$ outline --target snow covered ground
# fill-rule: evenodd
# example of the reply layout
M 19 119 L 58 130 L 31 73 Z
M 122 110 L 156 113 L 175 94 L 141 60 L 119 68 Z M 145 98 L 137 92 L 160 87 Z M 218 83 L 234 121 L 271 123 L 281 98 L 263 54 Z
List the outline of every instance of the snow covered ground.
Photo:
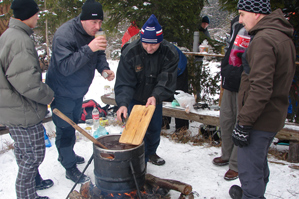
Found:
M 240 185 L 239 180 L 229 181 L 225 181 L 223 177 L 229 166 L 219 167 L 212 164 L 212 159 L 221 155 L 221 148 L 217 147 L 213 147 L 207 144 L 200 146 L 195 146 L 191 143 L 183 144 L 177 143 L 165 137 L 161 137 L 161 142 L 157 152 L 162 157 L 166 160 L 165 166 L 156 166 L 149 163 L 148 165 L 147 172 L 160 178 L 178 180 L 192 185 L 195 198 L 202 199 L 206 198 L 229 199 L 228 189 L 235 184 Z M 65 198 L 73 186 L 73 182 L 65 178 L 65 171 L 57 160 L 58 155 L 55 145 L 55 138 L 53 137 L 55 130 L 55 126 L 51 121 L 45 124 L 46 131 L 50 136 L 52 147 L 46 149 L 46 155 L 44 160 L 40 167 L 40 173 L 44 179 L 51 178 L 54 182 L 54 186 L 49 189 L 37 192 L 42 196 L 47 196 L 53 199 L 61 199 Z M 271 173 L 265 196 L 268 199 L 294 199 L 299 198 L 299 171 L 288 167 L 291 163 L 278 160 L 270 156 L 268 160 L 279 163 L 269 163 Z M 14 184 L 18 169 L 12 149 L 0 154 L 0 199 L 11 199 L 16 198 L 15 193 Z M 97 73 L 88 93 L 84 99 L 94 99 L 102 105 L 100 97 L 104 94 L 104 86 L 108 85 L 113 89 L 114 81 L 108 82 Z M 78 134 L 78 139 L 75 148 L 75 152 L 79 155 L 83 156 L 87 162 L 93 153 L 92 142 L 88 140 L 82 135 Z M 3 151 L 12 141 L 9 134 L 0 136 L 0 151 Z M 110 134 L 118 134 L 122 131 L 122 127 L 110 125 L 106 128 Z M 189 131 L 195 136 L 198 132 L 200 123 L 192 122 L 190 125 Z M 94 173 L 93 175 L 94 166 L 93 161 L 84 173 L 89 176 L 94 183 Z M 175 199 L 179 198 L 180 193 L 176 191 L 170 191 L 171 198 Z M 118 61 L 109 61 L 111 69 L 116 71 Z M 174 131 L 173 121 L 170 129 L 166 131 L 169 134 Z M 77 166 L 82 171 L 86 165 L 86 163 L 82 165 Z M 289 148 L 280 146 L 280 150 Z M 75 188 L 79 191 L 80 184 Z M 80 125 L 84 128 L 84 124 Z

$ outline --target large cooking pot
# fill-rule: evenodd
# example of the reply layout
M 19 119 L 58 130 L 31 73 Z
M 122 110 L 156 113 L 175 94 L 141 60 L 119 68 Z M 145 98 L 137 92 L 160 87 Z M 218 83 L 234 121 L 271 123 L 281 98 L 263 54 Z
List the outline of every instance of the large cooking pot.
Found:
M 145 178 L 145 166 L 144 147 L 144 143 L 138 146 L 129 145 L 120 143 L 119 142 L 120 135 L 107 135 L 96 139 L 101 143 L 109 149 L 104 149 L 97 146 L 98 145 L 93 144 L 94 158 L 94 165 L 95 183 L 98 188 L 102 191 L 109 193 L 128 193 L 137 189 L 135 183 L 134 179 L 130 165 L 130 161 L 132 163 L 138 185 L 140 187 L 144 186 Z

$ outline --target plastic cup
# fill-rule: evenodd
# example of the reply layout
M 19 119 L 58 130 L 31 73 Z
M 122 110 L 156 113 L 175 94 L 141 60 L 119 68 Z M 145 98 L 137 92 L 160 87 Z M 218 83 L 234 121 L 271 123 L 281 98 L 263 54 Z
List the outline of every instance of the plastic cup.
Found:
M 104 31 L 97 31 L 95 35 L 95 37 L 102 36 L 106 39 L 106 35 Z

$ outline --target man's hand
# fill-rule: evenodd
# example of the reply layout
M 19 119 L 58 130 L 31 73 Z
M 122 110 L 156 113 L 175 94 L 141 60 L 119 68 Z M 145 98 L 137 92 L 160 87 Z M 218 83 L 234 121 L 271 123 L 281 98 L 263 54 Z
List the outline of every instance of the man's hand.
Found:
M 115 77 L 115 73 L 111 70 L 103 70 L 102 75 L 103 77 L 109 81 L 112 81 Z M 106 77 L 105 78 L 103 74 L 104 72 L 107 73 L 108 76 Z
M 117 119 L 118 121 L 122 121 L 122 114 L 123 116 L 126 120 L 127 116 L 127 112 L 128 110 L 126 106 L 121 106 L 117 111 Z
M 241 148 L 245 146 L 249 145 L 249 136 L 252 129 L 252 127 L 250 126 L 243 126 L 238 124 L 240 123 L 237 123 L 234 130 L 233 129 L 232 138 L 235 145 L 241 147 Z
M 99 36 L 97 37 L 91 41 L 88 45 L 93 52 L 95 52 L 99 50 L 105 50 L 107 46 L 107 41 L 104 36 Z
M 151 96 L 153 97 L 149 97 L 145 106 L 148 107 L 150 105 L 152 105 L 156 106 L 156 101 L 155 97 Z

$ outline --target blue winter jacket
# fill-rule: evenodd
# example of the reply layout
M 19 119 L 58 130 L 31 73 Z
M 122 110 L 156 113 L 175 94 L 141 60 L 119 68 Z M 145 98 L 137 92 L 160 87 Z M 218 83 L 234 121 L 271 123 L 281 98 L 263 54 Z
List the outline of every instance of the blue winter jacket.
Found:
M 96 68 L 100 74 L 105 69 L 110 69 L 106 59 L 105 51 L 92 52 L 88 45 L 94 38 L 94 36 L 89 36 L 83 28 L 80 20 L 80 16 L 79 16 L 63 24 L 56 32 L 53 39 L 52 50 L 53 51 L 49 68 L 46 78 L 46 83 L 53 89 L 55 96 L 66 97 L 73 99 L 77 99 L 82 97 L 86 94 L 95 74 L 95 70 Z

